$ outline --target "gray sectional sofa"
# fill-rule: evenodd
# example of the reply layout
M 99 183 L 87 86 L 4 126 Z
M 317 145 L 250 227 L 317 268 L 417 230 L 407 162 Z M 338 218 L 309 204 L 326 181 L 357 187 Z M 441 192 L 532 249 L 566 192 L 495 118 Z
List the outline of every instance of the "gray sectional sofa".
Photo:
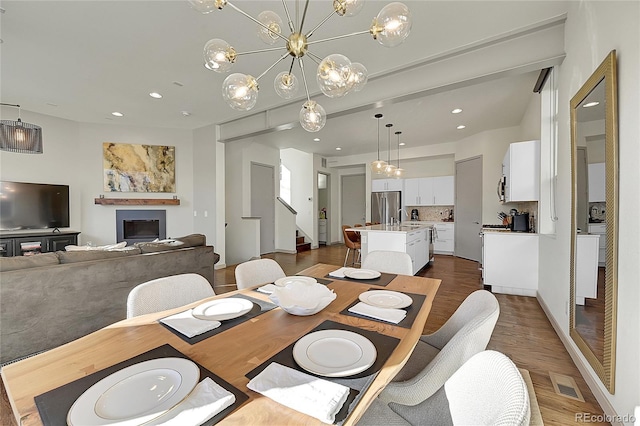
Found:
M 81 337 L 126 317 L 126 301 L 129 291 L 138 284 L 160 277 L 185 273 L 197 273 L 206 278 L 213 287 L 214 279 L 214 264 L 220 259 L 213 247 L 206 244 L 204 235 L 195 234 L 169 241 L 142 243 L 128 249 L 108 251 L 63 251 L 26 257 L 0 258 L 0 365 L 26 356 L 53 348 Z

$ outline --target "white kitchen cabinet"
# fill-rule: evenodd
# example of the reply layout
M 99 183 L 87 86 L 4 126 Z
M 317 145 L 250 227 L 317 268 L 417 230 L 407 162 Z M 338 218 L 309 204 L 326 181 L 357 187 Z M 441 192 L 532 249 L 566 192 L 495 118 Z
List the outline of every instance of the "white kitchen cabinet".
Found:
M 536 140 L 533 141 L 519 142 L 510 144 L 503 161 L 502 170 L 504 180 L 504 190 L 505 202 L 528 201 L 539 201 L 540 142 Z
M 579 305 L 584 305 L 586 298 L 597 299 L 598 255 L 599 235 L 579 234 L 576 241 L 575 290 L 575 303 Z
M 435 223 L 434 226 L 435 230 L 434 245 L 434 253 L 440 254 L 453 255 L 454 251 L 454 243 L 455 223 Z
M 491 286 L 493 292 L 536 297 L 538 285 L 538 267 L 539 259 L 538 252 L 539 240 L 537 234 L 506 232 L 483 232 L 483 284 Z
M 423 206 L 446 205 L 454 205 L 454 176 L 440 176 L 438 177 L 416 178 L 405 180 L 404 189 L 404 204 L 408 206 Z
M 318 241 L 321 243 L 325 243 L 326 245 L 327 239 L 327 219 L 318 219 Z
M 604 267 L 606 264 L 606 223 L 598 223 L 594 224 L 588 224 L 589 234 L 598 235 L 599 237 L 598 261 L 598 265 Z
M 606 184 L 605 163 L 593 163 L 588 165 L 588 198 L 589 202 L 606 202 L 605 192 Z
M 371 190 L 373 192 L 396 191 L 403 191 L 403 179 L 372 179 Z
M 362 257 L 364 261 L 369 253 L 376 250 L 395 251 L 407 253 L 411 257 L 414 275 L 430 261 L 428 227 L 426 224 L 424 228 L 405 231 L 402 225 L 389 226 L 383 225 L 378 225 L 361 231 L 362 237 Z

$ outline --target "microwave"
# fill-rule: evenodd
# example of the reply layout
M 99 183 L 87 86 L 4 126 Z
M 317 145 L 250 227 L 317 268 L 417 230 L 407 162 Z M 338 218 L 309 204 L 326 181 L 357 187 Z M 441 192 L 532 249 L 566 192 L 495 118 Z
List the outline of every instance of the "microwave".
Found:
M 498 182 L 497 188 L 497 192 L 498 198 L 500 202 L 505 202 L 506 200 L 506 193 L 505 195 L 506 189 L 506 176 L 502 176 Z

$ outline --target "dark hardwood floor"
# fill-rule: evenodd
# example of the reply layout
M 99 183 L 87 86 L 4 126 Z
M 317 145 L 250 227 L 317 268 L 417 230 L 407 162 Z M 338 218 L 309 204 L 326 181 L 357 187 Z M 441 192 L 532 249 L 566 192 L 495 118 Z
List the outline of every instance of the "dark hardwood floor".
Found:
M 497 294 L 501 312 L 488 348 L 507 354 L 521 368 L 529 370 L 544 423 L 548 425 L 565 425 L 576 424 L 576 413 L 602 414 L 602 410 L 574 364 L 535 298 Z M 429 333 L 439 328 L 470 293 L 482 287 L 481 274 L 475 262 L 450 256 L 436 255 L 435 262 L 418 273 L 419 276 L 438 278 L 442 280 L 424 331 Z M 287 275 L 292 275 L 317 263 L 342 265 L 346 251 L 344 245 L 332 245 L 294 255 L 277 253 L 263 256 L 276 260 L 282 267 Z M 573 377 L 585 399 L 584 403 L 556 394 L 549 376 L 550 372 Z M 215 271 L 215 289 L 218 294 L 235 290 L 235 265 Z M 1 385 L 0 420 L 1 425 L 15 425 L 4 389 Z

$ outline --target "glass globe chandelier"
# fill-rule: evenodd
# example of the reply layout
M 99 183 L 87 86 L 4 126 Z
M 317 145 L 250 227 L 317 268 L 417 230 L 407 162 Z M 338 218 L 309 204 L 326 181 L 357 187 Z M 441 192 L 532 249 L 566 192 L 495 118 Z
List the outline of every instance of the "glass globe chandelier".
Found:
M 404 169 L 400 168 L 400 156 L 399 152 L 400 146 L 400 137 L 401 131 L 396 131 L 395 133 L 397 136 L 397 154 L 398 152 L 397 161 L 397 167 L 394 172 L 394 176 L 395 178 L 399 178 L 403 177 Z
M 390 144 L 390 140 L 391 128 L 394 124 L 389 123 L 385 125 L 388 129 L 388 160 L 384 170 L 384 173 L 389 177 L 393 177 L 395 173 L 397 167 L 391 163 L 390 156 L 390 150 L 391 152 Z
M 379 113 L 374 115 L 378 122 L 377 127 L 378 130 L 377 135 L 377 145 L 378 153 L 377 160 L 372 162 L 371 165 L 372 172 L 378 174 L 382 174 L 385 169 L 387 164 L 384 160 L 380 160 L 380 120 L 384 115 Z
M 257 24 L 257 35 L 265 44 L 273 45 L 280 41 L 284 41 L 284 46 L 243 52 L 237 52 L 228 42 L 217 38 L 209 40 L 204 47 L 204 65 L 207 69 L 220 73 L 228 73 L 241 55 L 284 50 L 279 59 L 257 77 L 248 74 L 232 73 L 224 80 L 222 89 L 223 97 L 231 108 L 241 111 L 247 111 L 253 108 L 257 101 L 259 88 L 258 81 L 287 57 L 292 58 L 288 71 L 279 72 L 274 81 L 274 88 L 277 94 L 284 99 L 290 99 L 295 97 L 299 88 L 298 79 L 293 73 L 294 64 L 298 62 L 307 100 L 302 107 L 299 116 L 302 127 L 309 132 L 317 132 L 326 124 L 326 111 L 316 102 L 311 100 L 304 68 L 303 57 L 308 57 L 317 64 L 316 81 L 323 94 L 331 98 L 337 98 L 362 90 L 368 79 L 367 69 L 361 63 L 352 63 L 346 56 L 339 54 L 331 54 L 323 59 L 312 53 L 308 48 L 314 44 L 368 33 L 383 46 L 394 47 L 402 43 L 410 33 L 412 22 L 410 11 L 403 3 L 395 2 L 385 5 L 374 19 L 369 29 L 319 40 L 310 40 L 314 32 L 333 16 L 355 16 L 362 8 L 365 0 L 332 0 L 333 10 L 311 30 L 303 32 L 310 0 L 305 0 L 303 13 L 299 24 L 294 24 L 289 12 L 286 1 L 282 0 L 290 35 L 283 35 L 284 22 L 274 11 L 262 11 L 256 19 L 227 0 L 187 0 L 193 8 L 204 14 L 230 7 Z M 295 0 L 298 9 L 300 0 Z

